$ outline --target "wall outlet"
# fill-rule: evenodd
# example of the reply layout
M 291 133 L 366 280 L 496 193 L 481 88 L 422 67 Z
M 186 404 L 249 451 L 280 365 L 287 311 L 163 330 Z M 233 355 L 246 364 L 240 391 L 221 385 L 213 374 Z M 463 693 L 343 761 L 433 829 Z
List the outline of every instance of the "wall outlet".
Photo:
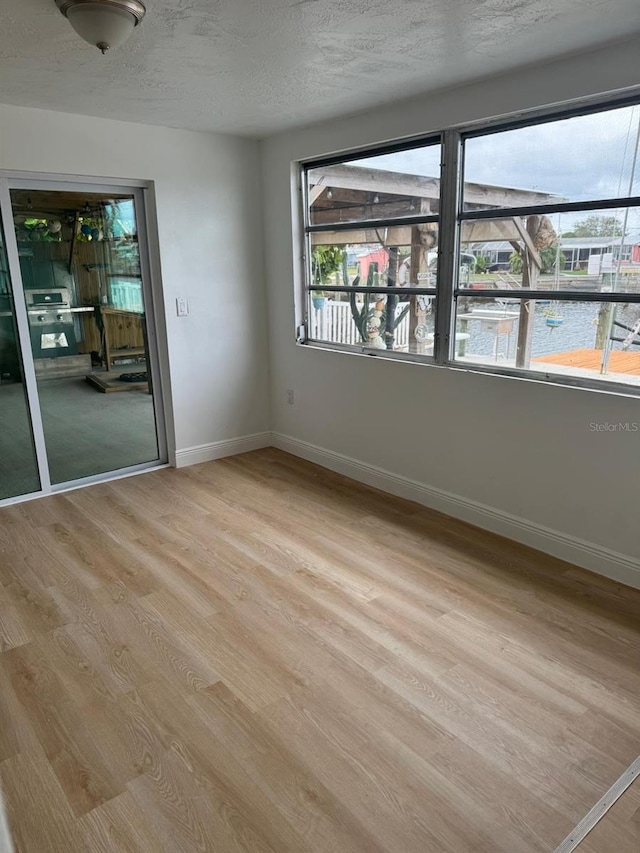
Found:
M 176 300 L 176 308 L 177 316 L 180 317 L 188 316 L 189 312 L 188 300 L 184 297 L 177 297 Z
M 290 405 L 294 405 L 295 400 L 295 396 L 294 389 L 287 389 L 286 395 L 287 397 L 287 403 Z

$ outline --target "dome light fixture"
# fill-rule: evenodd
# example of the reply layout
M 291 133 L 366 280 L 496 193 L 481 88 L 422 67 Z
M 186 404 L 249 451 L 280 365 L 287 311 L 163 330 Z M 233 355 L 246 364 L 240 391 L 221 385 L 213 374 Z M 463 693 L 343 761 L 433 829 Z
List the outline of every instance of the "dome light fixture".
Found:
M 104 54 L 110 49 L 122 45 L 144 18 L 146 11 L 144 4 L 138 0 L 54 0 L 60 11 L 69 21 L 74 30 L 88 43 L 98 48 Z

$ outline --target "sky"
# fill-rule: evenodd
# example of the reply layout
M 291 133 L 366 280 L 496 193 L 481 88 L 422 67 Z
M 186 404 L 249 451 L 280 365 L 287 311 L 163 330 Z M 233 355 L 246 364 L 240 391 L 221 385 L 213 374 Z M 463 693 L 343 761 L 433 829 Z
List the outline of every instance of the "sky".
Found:
M 640 194 L 640 158 L 636 149 L 640 131 L 640 106 L 631 106 L 468 139 L 465 144 L 465 179 L 471 182 L 534 190 L 557 195 L 568 201 L 594 200 Z M 431 177 L 439 175 L 440 150 L 438 145 L 353 161 L 356 164 Z M 640 207 L 629 212 L 627 231 L 640 231 Z M 562 231 L 571 230 L 574 223 L 589 214 L 562 215 Z M 603 211 L 601 215 L 610 215 L 617 211 Z M 622 224 L 625 215 L 620 211 L 618 215 Z M 637 161 L 634 175 L 634 154 Z

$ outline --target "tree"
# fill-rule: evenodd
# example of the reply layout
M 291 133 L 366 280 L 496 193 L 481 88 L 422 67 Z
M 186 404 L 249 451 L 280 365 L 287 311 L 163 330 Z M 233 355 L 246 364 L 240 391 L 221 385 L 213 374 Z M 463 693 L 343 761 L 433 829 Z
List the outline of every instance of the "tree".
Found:
M 616 216 L 602 216 L 593 214 L 576 223 L 573 232 L 576 237 L 620 237 L 623 233 L 623 229 L 621 224 Z
M 313 284 L 317 286 L 328 283 L 330 276 L 338 271 L 341 267 L 344 255 L 344 250 L 338 246 L 328 246 L 319 246 L 314 249 L 312 255 L 312 274 Z
M 549 273 L 555 270 L 557 261 L 560 270 L 564 269 L 566 261 L 566 257 L 564 253 L 557 250 L 557 246 L 550 246 L 540 251 L 540 257 L 542 265 L 541 273 Z
M 566 255 L 562 252 L 558 252 L 557 247 L 552 245 L 542 249 L 539 253 L 542 266 L 540 273 L 550 273 L 554 271 L 557 261 L 560 270 L 564 269 L 566 261 Z M 509 262 L 510 271 L 517 276 L 523 272 L 523 259 L 520 252 L 514 252 L 510 255 Z

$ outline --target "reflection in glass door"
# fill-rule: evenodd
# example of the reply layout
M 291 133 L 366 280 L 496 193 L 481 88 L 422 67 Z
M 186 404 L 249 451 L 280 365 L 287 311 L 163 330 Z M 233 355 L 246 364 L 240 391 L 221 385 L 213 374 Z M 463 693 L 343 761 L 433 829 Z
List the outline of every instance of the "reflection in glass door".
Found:
M 11 203 L 50 479 L 52 486 L 160 460 L 162 453 L 158 439 L 152 377 L 156 362 L 150 348 L 147 320 L 148 300 L 144 284 L 146 258 L 141 255 L 136 194 L 54 189 L 11 188 Z
M 0 500 L 35 492 L 41 489 L 24 381 L 24 373 L 15 314 L 15 302 L 3 232 L 0 227 Z

